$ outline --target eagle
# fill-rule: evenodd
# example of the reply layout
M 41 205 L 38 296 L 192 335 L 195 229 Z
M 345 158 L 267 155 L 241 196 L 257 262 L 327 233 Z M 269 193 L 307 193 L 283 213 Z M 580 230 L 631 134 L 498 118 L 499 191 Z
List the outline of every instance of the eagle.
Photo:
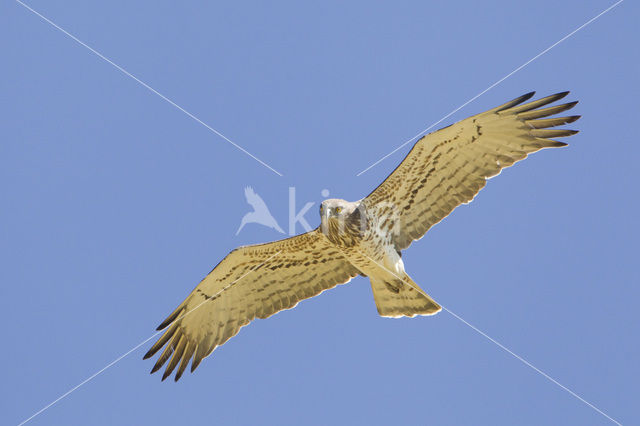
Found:
M 237 334 L 241 328 L 256 318 L 267 318 L 323 291 L 348 282 L 358 275 L 369 277 L 378 314 L 384 317 L 409 317 L 437 314 L 442 308 L 405 273 L 401 253 L 460 205 L 471 202 L 489 179 L 530 154 L 545 148 L 563 147 L 567 144 L 553 139 L 573 135 L 578 131 L 554 128 L 576 121 L 580 116 L 554 116 L 574 107 L 577 102 L 548 106 L 570 93 L 564 92 L 527 102 L 536 92 L 531 92 L 490 110 L 470 117 L 427 135 L 418 140 L 401 163 L 376 189 L 363 199 L 353 202 L 337 199 L 325 199 L 320 206 L 320 226 L 310 232 L 273 242 L 236 248 L 227 255 L 159 326 L 158 330 L 166 329 L 143 357 L 150 358 L 164 348 L 151 371 L 156 372 L 169 360 L 161 380 L 166 379 L 176 368 L 175 381 L 179 380 L 189 363 L 191 372 L 216 348 Z

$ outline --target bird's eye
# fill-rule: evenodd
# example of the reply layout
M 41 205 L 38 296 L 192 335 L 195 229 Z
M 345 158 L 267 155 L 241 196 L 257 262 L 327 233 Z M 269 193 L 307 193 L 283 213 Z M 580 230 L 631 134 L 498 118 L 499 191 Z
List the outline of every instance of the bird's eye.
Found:
M 340 214 L 342 210 L 342 207 L 338 207 L 335 209 L 336 213 Z
M 324 211 L 323 205 L 320 205 L 320 213 L 322 216 L 323 213 L 323 209 Z

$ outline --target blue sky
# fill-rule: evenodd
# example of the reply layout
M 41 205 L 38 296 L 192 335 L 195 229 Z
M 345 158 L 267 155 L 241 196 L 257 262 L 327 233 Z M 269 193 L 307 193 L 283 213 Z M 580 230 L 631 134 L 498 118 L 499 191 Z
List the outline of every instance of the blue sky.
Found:
M 533 6 L 507 1 L 438 3 L 296 2 L 99 2 L 32 0 L 29 5 L 283 174 L 273 173 L 13 0 L 0 4 L 1 77 L 0 210 L 0 304 L 5 322 L 0 423 L 16 425 L 144 340 L 226 253 L 238 245 L 274 240 L 281 234 L 253 224 L 234 235 L 248 207 L 242 189 L 251 184 L 286 230 L 289 187 L 295 186 L 298 203 L 315 202 L 306 219 L 315 227 L 321 191 L 353 201 L 367 194 L 400 162 L 410 145 L 357 178 L 357 173 L 613 4 L 609 1 L 539 1 Z M 637 159 L 640 149 L 634 129 L 638 119 L 638 5 L 627 0 L 445 120 L 438 128 L 536 89 L 540 96 L 568 89 L 583 118 L 572 126 L 580 130 L 566 149 L 541 151 L 492 180 L 471 205 L 461 207 L 403 254 L 408 273 L 435 299 L 621 423 L 638 423 L 637 397 L 640 393 L 638 287 Z M 147 374 L 153 362 L 140 360 L 150 341 L 31 421 L 32 425 L 189 424 L 612 424 L 607 419 L 445 311 L 431 318 L 393 320 L 378 318 L 367 279 L 360 278 L 271 318 L 252 323 L 177 384 Z

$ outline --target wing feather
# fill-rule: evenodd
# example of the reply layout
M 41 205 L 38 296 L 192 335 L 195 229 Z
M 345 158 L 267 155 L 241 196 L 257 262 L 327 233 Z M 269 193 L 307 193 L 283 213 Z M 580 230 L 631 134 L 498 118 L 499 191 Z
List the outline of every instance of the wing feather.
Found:
M 349 281 L 360 273 L 317 229 L 308 233 L 276 242 L 239 248 L 233 251 L 216 266 L 178 307 L 160 324 L 159 329 L 169 327 L 143 358 L 148 358 L 165 348 L 152 369 L 152 373 L 158 370 L 169 360 L 163 376 L 163 380 L 171 374 L 178 365 L 175 380 L 180 378 L 191 359 L 191 372 L 195 370 L 202 360 L 216 348 L 238 333 L 240 329 L 255 318 L 266 318 L 282 310 L 294 307 L 299 301 L 316 295 L 325 290 Z
M 421 237 L 433 226 L 453 211 L 458 205 L 470 202 L 486 184 L 486 180 L 496 175 L 501 171 L 540 149 L 565 146 L 566 144 L 552 138 L 571 136 L 578 131 L 554 128 L 575 121 L 581 116 L 573 116 L 545 118 L 573 108 L 577 102 L 553 106 L 546 106 L 565 97 L 570 92 L 562 92 L 526 103 L 535 93 L 531 92 L 495 108 L 469 118 L 425 136 L 417 142 L 403 161 L 372 193 L 363 200 L 367 209 L 380 214 L 389 210 L 388 205 L 393 206 L 393 220 L 386 221 L 387 231 L 393 233 L 393 240 L 397 249 L 402 250 Z

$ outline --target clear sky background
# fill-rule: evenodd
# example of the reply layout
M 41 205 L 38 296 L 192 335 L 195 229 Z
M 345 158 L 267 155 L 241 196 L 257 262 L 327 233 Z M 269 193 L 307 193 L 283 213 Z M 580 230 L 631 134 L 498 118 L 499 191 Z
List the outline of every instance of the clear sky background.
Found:
M 265 200 L 282 227 L 287 227 L 288 187 L 296 186 L 298 208 L 310 200 L 316 203 L 306 217 L 316 227 L 321 190 L 352 201 L 367 195 L 402 159 L 410 145 L 361 176 L 355 174 L 607 8 L 613 1 L 403 2 L 399 4 L 362 2 L 228 2 L 116 1 L 104 2 L 31 0 L 29 5 L 282 173 L 276 175 L 13 0 L 0 3 L 0 132 L 0 304 L 3 320 L 0 424 L 17 424 L 144 340 L 226 253 L 237 246 L 281 238 L 276 231 L 250 224 L 234 235 L 247 210 L 242 188 L 250 184 Z M 535 89 L 541 96 L 569 89 L 582 119 L 571 126 L 580 130 L 566 149 L 541 151 L 492 180 L 471 205 L 461 207 L 403 255 L 408 273 L 435 299 L 622 423 L 637 424 L 640 375 L 638 239 L 638 184 L 639 6 L 626 1 L 441 123 L 439 128 Z M 607 419 L 446 312 L 431 318 L 390 320 L 378 317 L 367 279 L 360 278 L 268 319 L 254 322 L 176 384 L 148 374 L 154 362 L 141 360 L 150 341 L 31 421 L 32 425 L 191 424 L 567 424 L 606 425 Z

